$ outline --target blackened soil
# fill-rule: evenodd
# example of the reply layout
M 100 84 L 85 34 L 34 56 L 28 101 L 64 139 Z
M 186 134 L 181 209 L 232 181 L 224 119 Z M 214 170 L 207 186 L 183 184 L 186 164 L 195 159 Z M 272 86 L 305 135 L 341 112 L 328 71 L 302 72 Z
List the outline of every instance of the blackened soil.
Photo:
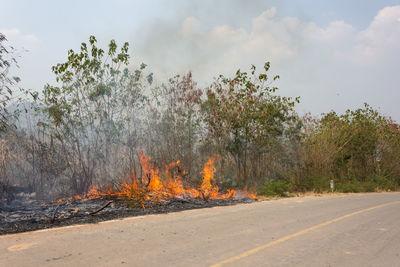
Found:
M 82 201 L 65 201 L 60 203 L 52 202 L 47 203 L 36 201 L 13 203 L 0 202 L 0 234 L 6 234 L 24 232 L 56 227 L 78 224 L 95 223 L 108 220 L 141 215 L 166 213 L 186 210 L 220 206 L 234 205 L 240 203 L 248 203 L 256 201 L 250 198 L 238 199 L 212 200 L 206 201 L 199 199 L 180 199 L 178 198 L 153 204 L 147 203 L 145 207 L 131 207 L 128 202 L 115 199 L 97 199 Z M 102 210 L 97 211 L 108 203 L 110 204 Z

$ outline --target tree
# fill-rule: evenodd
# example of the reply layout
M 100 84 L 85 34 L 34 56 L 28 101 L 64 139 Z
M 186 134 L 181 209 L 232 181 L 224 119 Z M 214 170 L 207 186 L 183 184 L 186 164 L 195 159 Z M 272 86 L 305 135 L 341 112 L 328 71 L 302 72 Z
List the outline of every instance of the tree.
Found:
M 164 165 L 177 160 L 181 161 L 189 177 L 192 173 L 195 161 L 196 149 L 196 144 L 199 140 L 200 133 L 199 121 L 200 123 L 200 107 L 202 90 L 198 89 L 196 84 L 193 80 L 192 75 L 190 72 L 182 76 L 178 75 L 170 79 L 167 84 L 164 84 L 160 87 L 153 90 L 154 96 L 152 97 L 153 101 L 149 102 L 152 116 L 148 124 L 147 132 L 153 134 L 151 147 L 147 149 L 157 161 L 159 164 Z
M 217 149 L 218 153 L 223 155 L 226 150 L 235 160 L 237 180 L 242 185 L 251 182 L 249 177 L 253 177 L 253 182 L 261 178 L 265 175 L 260 167 L 267 150 L 273 146 L 284 133 L 285 123 L 293 119 L 293 108 L 298 99 L 293 99 L 289 97 L 282 97 L 275 94 L 278 88 L 271 86 L 272 82 L 278 79 L 280 76 L 274 76 L 270 78 L 268 72 L 270 68 L 270 63 L 266 62 L 264 66 L 264 72 L 260 73 L 256 73 L 256 68 L 253 64 L 249 73 L 238 70 L 234 78 L 230 79 L 222 76 L 207 90 L 207 98 L 203 104 L 204 123 L 206 124 L 209 139 Z
M 135 125 L 138 119 L 138 109 L 143 100 L 143 76 L 142 72 L 146 65 L 142 64 L 139 69 L 132 72 L 128 71 L 129 56 L 128 52 L 129 44 L 125 42 L 118 53 L 117 46 L 114 40 L 110 41 L 107 53 L 97 46 L 97 39 L 90 35 L 89 44 L 82 43 L 79 52 L 68 50 L 68 60 L 51 68 L 56 76 L 57 86 L 46 85 L 43 91 L 43 98 L 41 102 L 44 111 L 48 116 L 49 120 L 42 123 L 49 131 L 51 141 L 55 140 L 60 143 L 65 155 L 69 171 L 68 176 L 70 180 L 72 189 L 76 193 L 86 192 L 94 181 L 117 176 L 123 162 L 124 156 L 120 154 L 127 148 L 131 148 L 136 145 L 137 138 Z M 148 83 L 153 79 L 151 74 L 147 76 Z
M 302 162 L 297 174 L 292 181 L 296 186 L 298 190 L 310 190 L 323 191 L 329 189 L 329 179 L 335 180 L 338 190 L 349 191 L 373 191 L 379 188 L 380 190 L 395 189 L 399 183 L 399 176 L 400 166 L 397 162 L 400 151 L 400 135 L 399 126 L 383 116 L 366 103 L 363 108 L 352 110 L 347 110 L 344 114 L 340 115 L 333 111 L 323 116 L 320 120 L 314 121 L 304 137 L 301 147 L 301 156 Z
M 5 130 L 9 125 L 9 120 L 12 115 L 7 111 L 7 106 L 12 100 L 14 92 L 13 91 L 14 87 L 20 82 L 20 78 L 15 76 L 10 77 L 9 74 L 10 69 L 14 66 L 18 66 L 15 56 L 15 48 L 6 45 L 7 40 L 4 34 L 0 33 L 0 132 Z

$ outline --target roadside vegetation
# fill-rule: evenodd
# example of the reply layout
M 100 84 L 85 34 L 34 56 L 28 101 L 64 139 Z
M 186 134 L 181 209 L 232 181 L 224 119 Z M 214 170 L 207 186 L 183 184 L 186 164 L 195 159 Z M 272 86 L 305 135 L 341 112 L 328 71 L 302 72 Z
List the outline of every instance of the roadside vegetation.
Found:
M 98 47 L 96 38 L 91 36 L 88 43 L 82 43 L 79 51 L 68 50 L 66 61 L 52 67 L 55 83 L 45 85 L 42 91 L 25 91 L 18 87 L 19 77 L 10 77 L 9 69 L 17 66 L 15 51 L 7 45 L 7 38 L 0 33 L 0 199 L 12 199 L 12 186 L 17 184 L 36 194 L 37 198 L 51 198 L 87 193 L 93 186 L 111 190 L 133 178 L 141 182 L 144 177 L 140 159 L 141 152 L 150 157 L 155 168 L 163 169 L 171 163 L 180 161 L 178 171 L 184 185 L 199 186 L 202 180 L 200 173 L 208 159 L 212 157 L 216 163 L 215 184 L 223 191 L 234 188 L 257 190 L 260 195 L 275 196 L 288 196 L 296 192 L 331 192 L 330 181 L 334 182 L 336 192 L 357 192 L 396 191 L 400 184 L 400 126 L 367 104 L 358 109 L 339 114 L 333 111 L 317 117 L 309 115 L 301 117 L 295 112 L 295 106 L 301 99 L 279 96 L 278 81 L 280 76 L 271 74 L 270 63 L 266 62 L 261 70 L 251 65 L 248 71 L 239 70 L 230 77 L 220 76 L 206 88 L 199 87 L 190 73 L 175 76 L 162 84 L 153 84 L 153 75 L 145 64 L 139 65 L 137 69 L 131 68 L 128 42 L 120 47 L 112 40 L 106 49 Z M 24 99 L 13 97 L 16 93 L 24 95 Z M 168 179 L 167 171 L 161 179 Z

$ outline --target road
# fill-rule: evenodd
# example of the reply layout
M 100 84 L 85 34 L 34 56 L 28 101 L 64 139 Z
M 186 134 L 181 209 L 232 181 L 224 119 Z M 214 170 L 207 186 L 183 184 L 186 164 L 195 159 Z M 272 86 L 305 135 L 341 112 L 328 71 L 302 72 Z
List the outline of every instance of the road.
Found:
M 259 202 L 250 204 L 185 211 L 176 213 L 135 217 L 87 225 L 73 226 L 33 232 L 0 236 L 0 266 L 167 266 L 364 266 L 400 266 L 400 193 L 373 193 L 336 196 L 293 198 Z

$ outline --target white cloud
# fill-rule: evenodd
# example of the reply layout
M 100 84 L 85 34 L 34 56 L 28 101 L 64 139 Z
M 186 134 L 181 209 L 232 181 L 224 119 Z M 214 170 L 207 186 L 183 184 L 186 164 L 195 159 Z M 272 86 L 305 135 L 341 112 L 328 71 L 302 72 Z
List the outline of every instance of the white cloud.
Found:
M 341 42 L 342 41 L 351 41 L 350 39 L 354 36 L 355 30 L 353 26 L 345 23 L 344 21 L 332 21 L 327 28 L 320 28 L 316 27 L 315 29 L 317 34 L 320 39 L 326 41 L 330 42 L 335 41 Z
M 187 59 L 183 61 L 192 66 L 190 62 L 195 61 L 197 65 L 193 69 L 201 79 L 209 79 L 212 71 L 222 72 L 231 71 L 240 66 L 246 66 L 252 63 L 259 63 L 267 59 L 277 63 L 288 62 L 302 56 L 307 49 L 312 46 L 319 46 L 335 54 L 340 54 L 340 51 L 334 51 L 341 47 L 347 46 L 354 38 L 356 31 L 352 25 L 347 24 L 343 21 L 335 21 L 331 23 L 325 28 L 318 27 L 315 23 L 302 21 L 298 18 L 292 17 L 276 18 L 276 9 L 272 8 L 263 12 L 258 16 L 252 19 L 251 29 L 247 30 L 243 28 L 234 28 L 228 25 L 217 25 L 204 32 L 200 30 L 201 21 L 193 17 L 188 17 L 182 21 L 179 32 L 182 40 L 177 40 L 180 44 L 185 43 L 188 45 L 194 44 L 201 49 L 203 53 L 197 52 L 181 55 Z M 182 49 L 181 45 L 167 48 L 170 54 L 177 46 Z M 209 57 L 203 57 L 205 54 L 210 55 Z M 198 70 L 204 70 L 204 73 Z M 315 52 L 315 48 L 311 49 Z M 200 54 L 202 58 L 198 57 Z
M 192 17 L 188 17 L 182 21 L 178 29 L 162 29 L 164 39 L 147 39 L 143 60 L 159 70 L 166 76 L 184 71 L 193 70 L 195 78 L 204 84 L 219 74 L 232 75 L 238 68 L 247 69 L 252 63 L 261 67 L 265 60 L 271 61 L 273 71 L 283 77 L 279 84 L 283 94 L 302 97 L 302 109 L 315 113 L 326 112 L 332 109 L 340 111 L 361 106 L 363 102 L 368 102 L 376 106 L 384 107 L 387 112 L 393 114 L 396 119 L 400 119 L 400 114 L 394 99 L 400 98 L 400 93 L 397 86 L 400 82 L 400 76 L 396 72 L 400 58 L 400 6 L 385 7 L 376 14 L 367 28 L 361 30 L 342 20 L 334 21 L 323 27 L 314 22 L 294 17 L 279 17 L 275 8 L 268 9 L 250 20 L 250 27 L 234 27 L 230 25 L 215 25 L 208 28 L 202 21 Z M 161 44 L 152 48 L 148 43 Z M 172 42 L 170 36 L 175 36 Z
M 368 28 L 358 33 L 357 40 L 354 51 L 354 60 L 362 64 L 375 64 L 378 62 L 394 59 L 399 60 L 400 58 L 399 46 L 400 42 L 400 24 L 398 20 L 400 16 L 400 6 L 384 7 L 371 22 Z
M 41 41 L 38 37 L 33 34 L 26 34 L 22 33 L 19 29 L 15 28 L 11 28 L 13 29 L 0 29 L 0 32 L 4 34 L 11 45 L 16 46 L 21 46 L 21 47 L 29 49 L 41 43 Z

